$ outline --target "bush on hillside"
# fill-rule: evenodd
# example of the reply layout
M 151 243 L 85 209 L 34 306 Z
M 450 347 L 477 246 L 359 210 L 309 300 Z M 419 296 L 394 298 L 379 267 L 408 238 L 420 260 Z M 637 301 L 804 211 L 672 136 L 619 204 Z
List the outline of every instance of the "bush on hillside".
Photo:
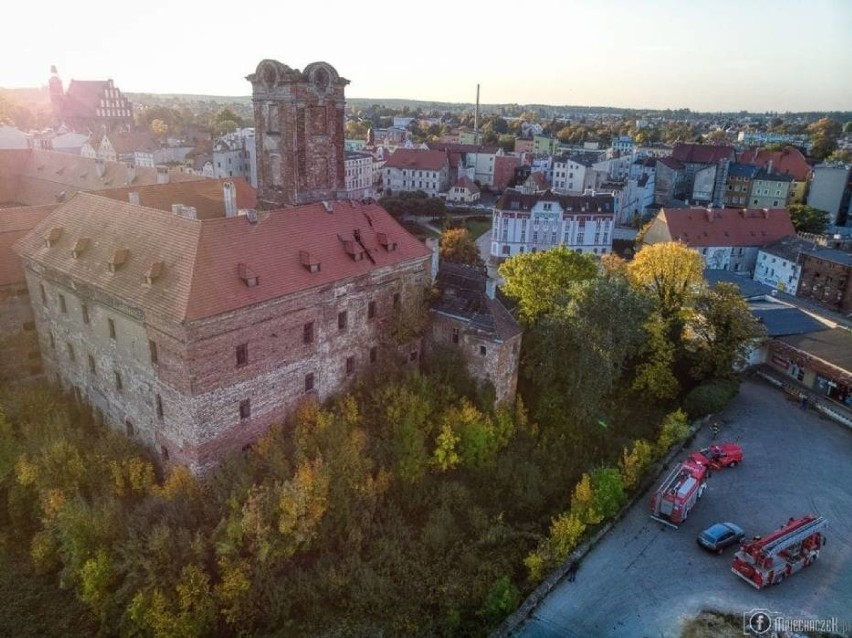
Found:
M 740 383 L 736 380 L 720 379 L 713 379 L 698 386 L 688 393 L 684 402 L 684 406 L 690 418 L 694 419 L 720 412 L 738 392 Z

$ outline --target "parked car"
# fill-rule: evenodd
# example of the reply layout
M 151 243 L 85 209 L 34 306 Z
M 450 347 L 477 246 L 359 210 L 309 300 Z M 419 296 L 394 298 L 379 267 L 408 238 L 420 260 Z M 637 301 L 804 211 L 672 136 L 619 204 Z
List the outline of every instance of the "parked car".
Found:
M 744 531 L 738 526 L 732 523 L 726 522 L 715 524 L 701 532 L 697 538 L 697 543 L 709 551 L 719 554 L 723 552 L 726 547 L 740 543 L 744 538 Z
M 743 452 L 740 445 L 732 443 L 723 443 L 709 446 L 691 454 L 690 458 L 697 463 L 713 469 L 720 469 L 726 467 L 734 467 L 743 460 Z

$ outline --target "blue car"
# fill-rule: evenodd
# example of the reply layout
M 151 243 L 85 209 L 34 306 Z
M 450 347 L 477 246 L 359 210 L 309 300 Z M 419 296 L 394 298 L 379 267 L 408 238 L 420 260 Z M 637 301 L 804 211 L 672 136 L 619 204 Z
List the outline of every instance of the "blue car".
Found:
M 744 531 L 738 526 L 732 523 L 727 522 L 715 524 L 701 532 L 698 536 L 697 543 L 709 551 L 719 554 L 727 547 L 740 543 L 744 538 Z

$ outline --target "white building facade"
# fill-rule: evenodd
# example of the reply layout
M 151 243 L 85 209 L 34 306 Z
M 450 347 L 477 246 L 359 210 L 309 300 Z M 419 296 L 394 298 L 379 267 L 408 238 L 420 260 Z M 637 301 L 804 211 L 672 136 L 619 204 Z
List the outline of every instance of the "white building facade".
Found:
M 519 254 L 551 249 L 563 245 L 577 252 L 601 255 L 612 252 L 612 235 L 615 223 L 614 198 L 609 194 L 601 194 L 578 196 L 557 195 L 549 191 L 542 194 L 526 194 L 510 189 L 505 192 L 496 205 L 493 213 L 491 255 L 496 258 L 506 258 Z
M 373 193 L 373 158 L 369 153 L 353 152 L 346 151 L 344 162 L 345 174 L 345 186 L 348 199 L 364 199 L 372 197 Z

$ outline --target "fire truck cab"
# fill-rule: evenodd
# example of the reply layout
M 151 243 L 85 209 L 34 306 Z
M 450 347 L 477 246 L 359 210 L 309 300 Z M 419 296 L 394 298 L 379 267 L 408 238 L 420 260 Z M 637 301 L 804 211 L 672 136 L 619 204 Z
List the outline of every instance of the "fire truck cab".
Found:
M 780 583 L 787 577 L 812 564 L 818 558 L 825 541 L 823 531 L 828 522 L 822 517 L 808 515 L 800 518 L 790 518 L 786 524 L 765 537 L 743 543 L 733 559 L 731 571 L 757 589 Z
M 707 468 L 691 459 L 687 459 L 672 470 L 651 497 L 651 517 L 670 526 L 676 527 L 686 519 L 691 509 L 702 495 L 706 487 L 707 473 Z

